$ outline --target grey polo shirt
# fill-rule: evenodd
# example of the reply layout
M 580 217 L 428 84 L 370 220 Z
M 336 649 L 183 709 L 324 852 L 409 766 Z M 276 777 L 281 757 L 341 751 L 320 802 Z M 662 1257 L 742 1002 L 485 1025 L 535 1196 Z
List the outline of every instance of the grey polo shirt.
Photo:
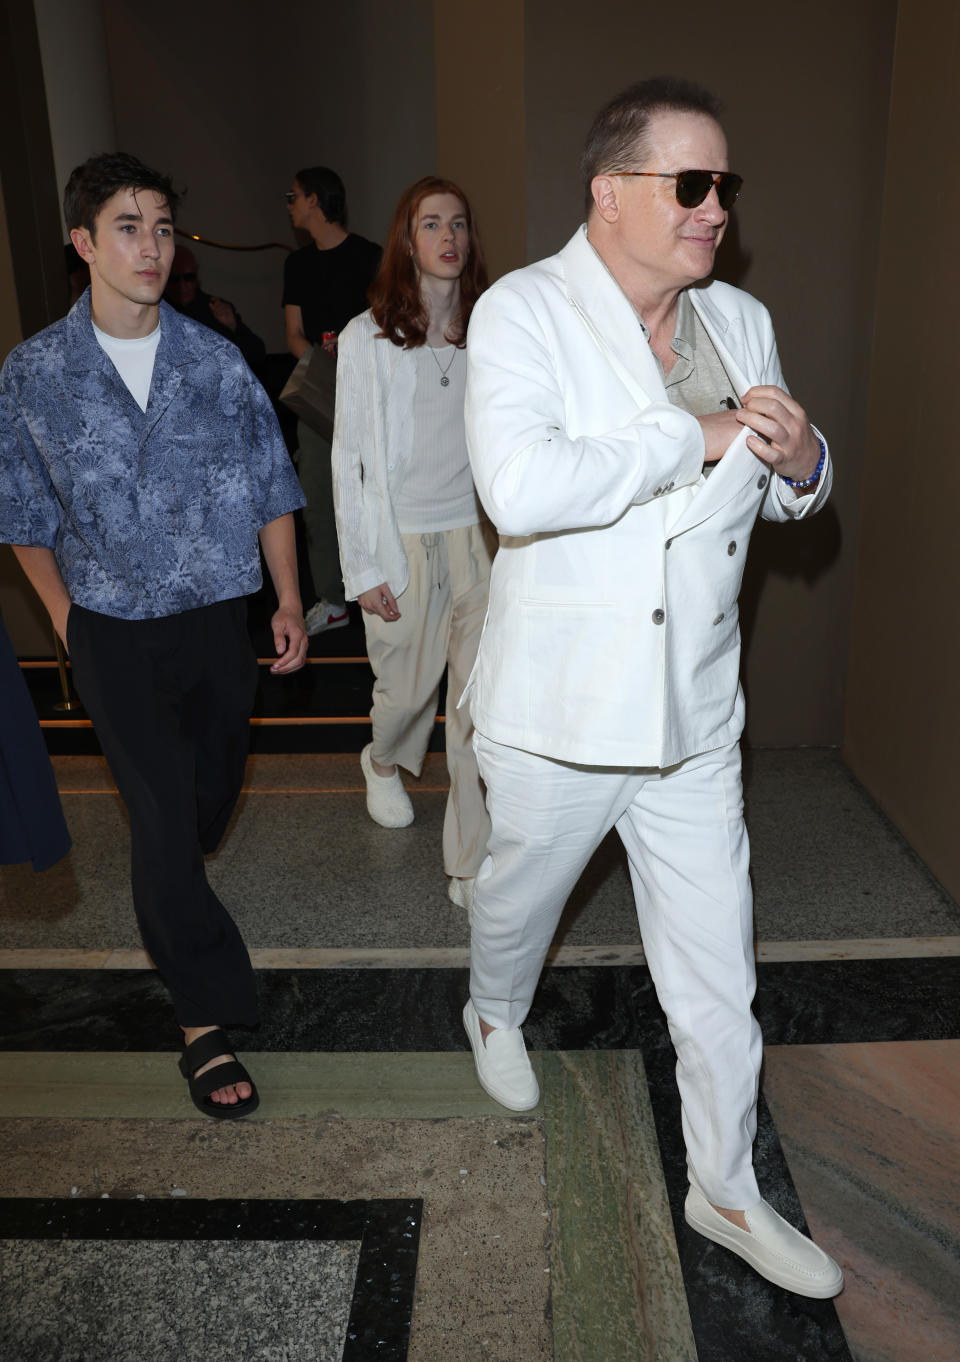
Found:
M 726 407 L 730 398 L 736 406 L 740 405 L 735 389 L 724 369 L 717 352 L 690 300 L 687 291 L 682 291 L 678 298 L 675 331 L 671 347 L 678 357 L 669 373 L 665 375 L 660 359 L 653 355 L 666 389 L 668 400 L 695 417 L 705 416 Z M 649 344 L 650 334 L 641 317 L 640 322 L 645 338 Z

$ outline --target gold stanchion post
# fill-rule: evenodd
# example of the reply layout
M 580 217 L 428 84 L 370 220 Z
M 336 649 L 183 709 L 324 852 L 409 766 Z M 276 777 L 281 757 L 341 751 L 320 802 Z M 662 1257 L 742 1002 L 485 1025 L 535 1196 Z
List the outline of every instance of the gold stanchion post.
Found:
M 83 709 L 82 703 L 71 694 L 66 664 L 66 656 L 60 638 L 54 630 L 54 642 L 62 699 L 54 703 L 53 708 L 60 712 L 71 712 Z

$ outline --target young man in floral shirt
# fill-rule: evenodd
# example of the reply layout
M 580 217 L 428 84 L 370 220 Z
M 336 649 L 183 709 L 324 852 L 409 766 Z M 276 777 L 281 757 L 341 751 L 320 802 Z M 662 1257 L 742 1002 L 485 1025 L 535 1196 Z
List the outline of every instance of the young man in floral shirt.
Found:
M 130 814 L 134 903 L 145 946 L 169 986 L 186 1047 L 180 1064 L 198 1109 L 218 1118 L 246 1115 L 259 1103 L 256 1088 L 230 1050 L 222 1024 L 255 1025 L 257 1010 L 253 970 L 239 931 L 205 879 L 203 856 L 218 845 L 240 791 L 257 669 L 246 628 L 245 596 L 259 589 L 261 547 L 279 600 L 272 622 L 279 674 L 302 667 L 307 645 L 297 581 L 292 512 L 304 503 L 270 405 L 235 346 L 161 302 L 174 252 L 173 220 L 178 200 L 169 180 L 125 153 L 95 156 L 73 171 L 65 192 L 65 215 L 73 244 L 90 269 L 91 284 L 66 317 L 14 349 L 0 374 L 0 542 L 9 542 L 70 654 L 74 680 Z

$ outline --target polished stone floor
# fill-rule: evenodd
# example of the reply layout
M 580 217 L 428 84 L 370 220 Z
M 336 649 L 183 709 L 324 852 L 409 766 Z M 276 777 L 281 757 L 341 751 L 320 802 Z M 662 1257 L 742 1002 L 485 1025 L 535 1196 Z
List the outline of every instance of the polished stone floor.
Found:
M 781 1212 L 808 1226 L 844 1264 L 848 1286 L 836 1302 L 808 1302 L 772 1287 L 683 1224 L 684 1165 L 670 1043 L 645 968 L 621 852 L 613 841 L 603 845 L 574 893 L 525 1031 L 544 1094 L 535 1112 L 510 1117 L 478 1089 L 459 1015 L 466 992 L 468 922 L 447 899 L 438 853 L 446 773 L 438 756 L 410 787 L 418 818 L 411 828 L 388 833 L 367 820 L 355 755 L 254 756 L 232 830 L 208 870 L 251 944 L 262 1000 L 262 1027 L 234 1036 L 262 1091 L 255 1117 L 223 1126 L 195 1113 L 175 1066 L 177 1036 L 162 987 L 140 949 L 128 900 L 126 819 L 100 758 L 63 755 L 54 761 L 75 846 L 68 860 L 41 877 L 24 867 L 0 868 L 0 1356 L 7 1362 L 233 1359 L 243 1362 L 386 1358 L 416 1362 L 821 1362 L 954 1362 L 960 1357 L 958 1159 L 960 1024 L 960 912 L 830 750 L 754 752 L 745 764 L 757 907 L 758 1012 L 767 1045 L 756 1159 L 764 1191 Z M 811 854 L 784 856 L 782 827 L 803 826 Z

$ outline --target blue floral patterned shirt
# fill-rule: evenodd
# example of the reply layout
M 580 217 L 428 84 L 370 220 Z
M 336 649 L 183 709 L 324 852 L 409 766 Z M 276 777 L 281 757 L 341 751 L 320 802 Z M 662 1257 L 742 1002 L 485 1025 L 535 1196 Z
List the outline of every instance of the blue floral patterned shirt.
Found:
M 146 412 L 142 412 L 93 333 L 88 290 L 65 317 L 19 346 L 9 355 L 0 374 L 0 542 L 52 548 L 71 600 L 99 613 L 130 620 L 166 616 L 256 591 L 262 581 L 257 533 L 265 524 L 305 504 L 268 398 L 234 344 L 160 303 L 161 332 Z

